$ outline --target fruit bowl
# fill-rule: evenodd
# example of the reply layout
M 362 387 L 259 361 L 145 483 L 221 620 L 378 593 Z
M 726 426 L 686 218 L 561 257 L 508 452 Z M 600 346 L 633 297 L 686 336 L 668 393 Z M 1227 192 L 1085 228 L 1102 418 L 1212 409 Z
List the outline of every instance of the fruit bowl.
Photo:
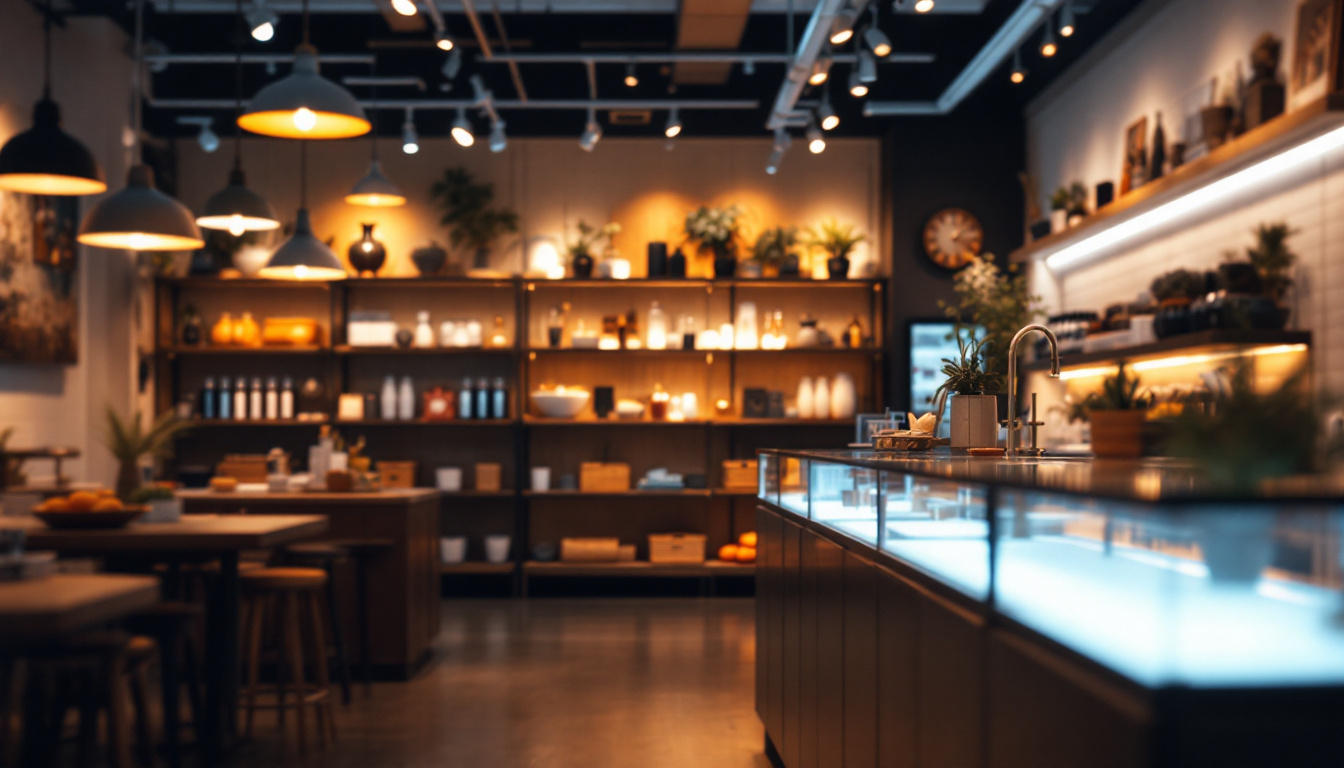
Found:
M 591 394 L 583 389 L 560 389 L 549 391 L 533 391 L 529 397 L 534 407 L 542 417 L 570 419 L 574 418 L 583 410 Z
M 56 529 L 113 529 L 122 527 L 140 517 L 148 511 L 148 506 L 126 506 L 119 510 L 107 511 L 34 511 L 33 515 L 44 522 L 47 526 Z

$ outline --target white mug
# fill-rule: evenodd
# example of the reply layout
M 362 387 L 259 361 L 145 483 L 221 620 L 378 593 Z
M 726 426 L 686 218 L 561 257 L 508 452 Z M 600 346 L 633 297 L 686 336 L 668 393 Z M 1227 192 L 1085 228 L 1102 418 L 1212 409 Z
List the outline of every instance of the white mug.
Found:
M 494 563 L 503 563 L 507 561 L 509 556 L 511 537 L 507 535 L 490 535 L 485 538 L 486 557 L 489 562 Z
M 467 541 L 465 537 L 455 536 L 453 537 L 441 537 L 439 540 L 439 547 L 441 562 L 447 564 L 454 564 L 463 562 L 465 558 Z
M 439 490 L 446 492 L 459 492 L 462 488 L 462 469 L 458 467 L 441 467 L 436 470 L 436 483 Z
M 531 487 L 534 492 L 545 492 L 550 490 L 551 478 L 551 469 L 548 467 L 534 467 L 531 471 Z

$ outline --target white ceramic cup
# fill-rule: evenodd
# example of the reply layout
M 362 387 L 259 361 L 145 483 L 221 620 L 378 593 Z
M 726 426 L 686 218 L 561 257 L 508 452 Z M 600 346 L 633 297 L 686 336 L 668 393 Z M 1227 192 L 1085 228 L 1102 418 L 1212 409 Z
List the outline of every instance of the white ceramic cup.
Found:
M 462 488 L 462 469 L 458 467 L 441 467 L 436 470 L 436 483 L 439 490 L 446 492 L 459 492 Z
M 492 563 L 503 563 L 508 561 L 511 541 L 511 537 L 507 535 L 490 535 L 485 538 L 485 547 L 487 560 Z
M 465 537 L 455 536 L 453 537 L 441 537 L 439 540 L 439 547 L 441 562 L 447 564 L 454 564 L 463 562 L 465 558 L 467 541 Z
M 545 492 L 550 490 L 551 480 L 551 469 L 548 467 L 535 467 L 531 469 L 531 487 L 534 492 Z

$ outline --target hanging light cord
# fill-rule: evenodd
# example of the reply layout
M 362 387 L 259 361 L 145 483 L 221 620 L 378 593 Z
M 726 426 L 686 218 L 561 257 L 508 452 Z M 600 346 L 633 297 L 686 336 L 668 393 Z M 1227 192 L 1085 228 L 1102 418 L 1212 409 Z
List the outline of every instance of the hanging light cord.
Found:
M 308 141 L 301 138 L 300 143 L 301 150 L 300 154 L 301 162 L 301 168 L 300 209 L 306 209 L 307 205 L 307 199 L 306 195 L 307 187 L 307 151 Z
M 51 93 L 51 71 L 52 45 L 51 22 L 53 11 L 53 0 L 47 0 L 46 8 L 43 25 L 44 41 L 44 74 L 43 99 L 50 99 Z
M 133 123 L 134 139 L 132 156 L 136 159 L 136 164 L 144 164 L 143 147 L 141 134 L 142 126 L 142 101 L 143 31 L 144 0 L 137 0 L 135 11 L 134 50 L 134 66 L 132 74 L 133 110 Z
M 243 111 L 243 44 L 246 27 L 244 22 L 242 0 L 235 0 L 236 12 L 236 18 L 235 85 L 235 104 L 237 115 L 241 118 Z M 235 120 L 234 132 L 235 156 L 235 168 L 241 169 L 242 130 L 238 128 Z
M 303 21 L 302 25 L 303 45 L 306 46 L 310 45 L 309 30 L 309 4 L 308 0 L 303 0 L 302 5 L 302 13 Z

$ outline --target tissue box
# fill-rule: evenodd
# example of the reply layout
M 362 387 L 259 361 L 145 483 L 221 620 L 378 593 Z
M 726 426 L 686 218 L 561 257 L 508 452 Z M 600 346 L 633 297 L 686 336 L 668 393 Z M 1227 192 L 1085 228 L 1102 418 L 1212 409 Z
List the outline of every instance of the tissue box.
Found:
M 649 534 L 649 562 L 664 564 L 700 564 L 704 562 L 707 537 L 703 534 L 689 533 L 672 533 L 668 534 Z
M 348 345 L 354 347 L 387 347 L 394 346 L 398 329 L 389 312 L 351 312 L 346 331 Z

